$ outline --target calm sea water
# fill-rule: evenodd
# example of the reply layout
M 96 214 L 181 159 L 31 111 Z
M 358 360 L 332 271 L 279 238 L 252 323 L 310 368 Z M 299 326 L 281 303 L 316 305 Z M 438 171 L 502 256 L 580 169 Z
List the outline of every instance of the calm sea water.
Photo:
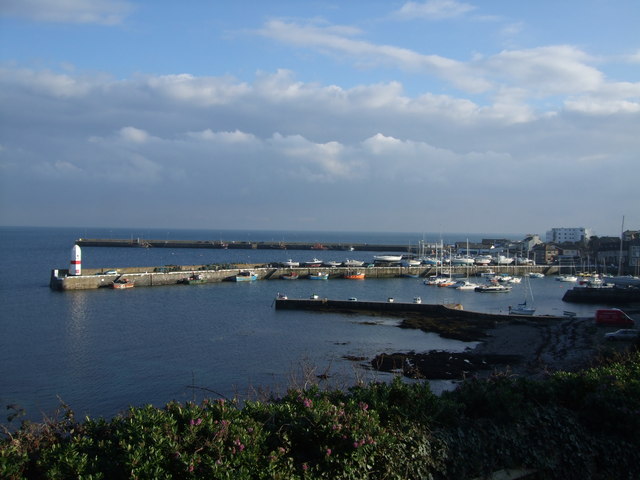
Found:
M 524 299 L 524 283 L 508 294 L 493 295 L 424 286 L 421 280 L 405 278 L 377 280 L 271 281 L 145 288 L 117 291 L 103 289 L 91 291 L 59 292 L 50 290 L 48 284 L 51 269 L 68 267 L 71 248 L 77 238 L 145 238 L 149 239 L 295 241 L 417 244 L 420 240 L 437 241 L 440 236 L 416 234 L 213 231 L 140 231 L 105 229 L 4 228 L 0 231 L 0 407 L 14 403 L 26 409 L 28 417 L 39 421 L 43 413 L 51 413 L 63 400 L 81 415 L 110 417 L 133 405 L 153 404 L 159 407 L 172 400 L 199 400 L 206 395 L 244 398 L 256 389 L 283 391 L 295 378 L 302 379 L 305 372 L 330 373 L 337 385 L 343 386 L 357 379 L 382 380 L 389 376 L 364 369 L 359 363 L 344 359 L 345 355 L 370 358 L 382 352 L 441 349 L 459 352 L 470 345 L 421 332 L 397 328 L 398 319 L 352 315 L 274 311 L 273 300 L 278 291 L 292 298 L 306 298 L 314 293 L 324 297 L 384 300 L 391 295 L 398 301 L 410 301 L 418 294 L 427 303 L 462 303 L 466 309 L 500 312 Z M 289 258 L 305 261 L 315 254 L 325 260 L 372 259 L 372 252 L 326 252 L 175 249 L 83 248 L 83 266 L 87 268 L 115 268 L 129 266 L 283 261 Z M 549 279 L 531 280 L 539 314 L 558 314 L 568 309 L 587 316 L 598 306 L 566 305 L 560 299 L 569 285 Z M 445 242 L 479 239 L 488 235 L 442 236 Z M 444 382 L 433 382 L 434 391 L 443 388 Z

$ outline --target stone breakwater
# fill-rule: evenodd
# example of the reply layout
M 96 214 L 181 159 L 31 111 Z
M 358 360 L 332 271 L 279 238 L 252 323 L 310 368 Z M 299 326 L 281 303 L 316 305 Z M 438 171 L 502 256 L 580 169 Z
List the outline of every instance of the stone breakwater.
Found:
M 176 285 L 181 284 L 189 275 L 198 274 L 206 284 L 232 280 L 240 271 L 251 270 L 258 276 L 258 280 L 280 279 L 283 274 L 295 272 L 303 279 L 311 274 L 322 272 L 328 273 L 330 278 L 342 278 L 346 273 L 353 272 L 353 267 L 323 267 L 287 268 L 270 264 L 243 264 L 241 265 L 200 265 L 149 267 L 130 267 L 120 268 L 82 269 L 82 275 L 69 275 L 69 269 L 55 269 L 51 271 L 50 288 L 57 290 L 74 290 L 95 289 L 109 286 L 115 281 L 125 278 L 137 287 Z M 425 277 L 439 273 L 435 266 L 406 267 L 398 266 L 374 266 L 358 269 L 365 272 L 367 278 L 390 278 L 410 275 Z M 542 266 L 502 267 L 494 267 L 475 267 L 469 274 L 476 275 L 491 269 L 495 272 L 519 275 L 532 271 L 538 271 L 546 274 L 553 273 L 549 267 Z M 464 275 L 467 271 L 465 267 L 451 267 L 452 275 Z

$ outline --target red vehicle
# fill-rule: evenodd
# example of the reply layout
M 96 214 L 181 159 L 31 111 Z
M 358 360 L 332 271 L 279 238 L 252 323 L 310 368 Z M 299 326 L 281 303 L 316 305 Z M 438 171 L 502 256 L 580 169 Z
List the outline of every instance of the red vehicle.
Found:
M 632 326 L 634 325 L 634 321 L 625 313 L 619 309 L 601 309 L 596 311 L 595 318 L 596 325 Z

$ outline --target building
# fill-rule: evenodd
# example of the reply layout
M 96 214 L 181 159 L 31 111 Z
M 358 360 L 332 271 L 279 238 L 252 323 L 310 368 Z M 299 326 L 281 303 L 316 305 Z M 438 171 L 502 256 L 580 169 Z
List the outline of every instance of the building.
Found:
M 531 250 L 532 255 L 534 260 L 537 265 L 552 264 L 557 258 L 560 252 L 556 246 L 552 244 L 536 244 Z
M 592 235 L 592 230 L 581 227 L 576 228 L 553 228 L 549 231 L 546 232 L 546 243 L 577 243 L 588 240 Z

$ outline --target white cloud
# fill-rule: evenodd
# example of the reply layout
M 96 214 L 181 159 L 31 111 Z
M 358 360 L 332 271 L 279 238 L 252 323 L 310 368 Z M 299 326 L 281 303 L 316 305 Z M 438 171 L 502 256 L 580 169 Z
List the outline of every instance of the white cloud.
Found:
M 133 6 L 130 2 L 122 0 L 3 0 L 0 4 L 0 14 L 10 16 L 16 16 L 44 22 L 114 25 L 121 23 L 126 16 L 132 11 Z
M 149 140 L 149 135 L 146 131 L 130 126 L 122 128 L 119 132 L 120 137 L 126 142 L 136 143 L 140 144 L 145 143 Z
M 453 0 L 430 0 L 422 3 L 410 1 L 406 3 L 396 12 L 396 16 L 407 19 L 420 18 L 432 20 L 438 20 L 457 17 L 461 16 L 476 9 L 475 6 Z
M 572 93 L 578 91 L 588 91 L 597 89 L 603 84 L 604 78 L 601 72 L 587 64 L 591 59 L 587 54 L 574 47 L 566 45 L 560 45 L 521 50 L 512 50 L 504 51 L 490 57 L 479 66 L 483 69 L 486 75 L 509 84 L 518 85 L 522 88 L 526 88 L 535 95 L 550 95 Z
M 291 22 L 287 23 L 281 20 L 271 20 L 258 32 L 262 35 L 296 47 L 311 47 L 317 49 L 321 52 L 329 52 L 350 56 L 356 60 L 359 65 L 370 67 L 382 67 L 389 66 L 417 73 L 436 75 L 463 89 L 473 92 L 480 92 L 489 88 L 490 84 L 481 77 L 475 75 L 464 63 L 437 55 L 427 55 L 418 53 L 409 49 L 386 45 L 378 45 L 361 40 L 352 39 L 329 27 L 321 27 L 314 25 L 299 25 Z

